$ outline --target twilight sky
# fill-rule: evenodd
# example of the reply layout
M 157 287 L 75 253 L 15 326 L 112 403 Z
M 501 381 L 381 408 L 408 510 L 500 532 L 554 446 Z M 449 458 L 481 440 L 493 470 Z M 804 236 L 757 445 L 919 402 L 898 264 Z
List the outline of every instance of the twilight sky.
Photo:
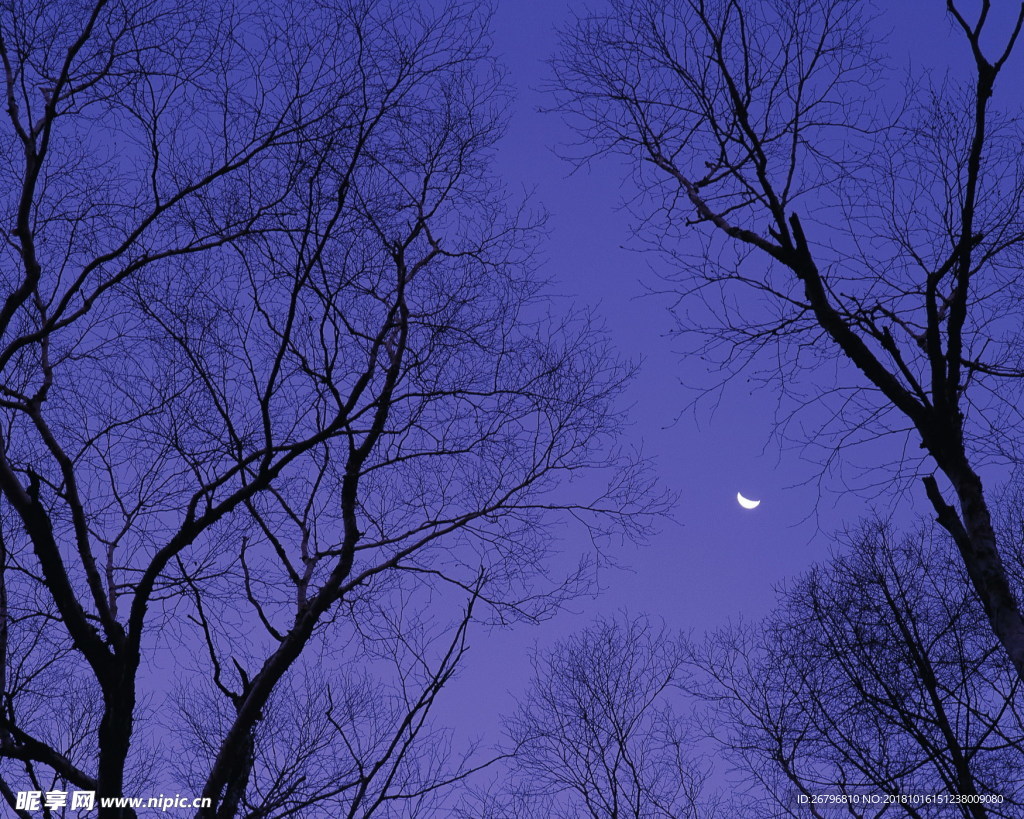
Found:
M 667 297 L 643 296 L 645 286 L 658 286 L 659 258 L 622 248 L 631 242 L 630 215 L 619 206 L 630 191 L 623 169 L 605 158 L 576 173 L 551 150 L 575 139 L 557 115 L 536 110 L 549 102 L 538 90 L 549 74 L 544 61 L 556 51 L 556 29 L 587 3 L 498 0 L 494 24 L 495 48 L 518 94 L 508 134 L 498 153 L 498 168 L 513 192 L 526 191 L 550 213 L 543 271 L 559 295 L 577 304 L 591 305 L 606 324 L 616 349 L 643 365 L 628 395 L 630 441 L 651 457 L 663 487 L 680 495 L 674 517 L 648 545 L 622 556 L 632 571 L 605 574 L 605 590 L 599 598 L 578 601 L 570 612 L 541 627 L 476 635 L 462 676 L 440 705 L 439 718 L 489 731 L 529 678 L 528 650 L 535 642 L 542 647 L 589 622 L 595 614 L 624 608 L 661 617 L 671 627 L 699 633 L 737 615 L 754 618 L 766 613 L 774 600 L 773 585 L 829 555 L 828 533 L 868 512 L 871 506 L 890 514 L 894 505 L 885 492 L 872 500 L 846 493 L 835 478 L 818 484 L 819 468 L 793 448 L 783 449 L 770 437 L 776 396 L 770 391 L 752 392 L 745 378 L 736 379 L 724 392 L 715 411 L 681 412 L 693 395 L 681 385 L 709 382 L 704 362 L 681 355 L 681 343 L 667 336 L 672 326 Z M 955 36 L 940 1 L 895 0 L 885 4 L 883 26 L 891 27 L 888 50 L 895 68 L 929 69 L 939 74 L 969 57 L 966 43 Z M 896 519 L 907 520 L 923 511 L 918 483 L 896 506 Z M 737 490 L 764 502 L 754 512 L 741 509 L 735 499 Z M 1020 53 L 1002 81 L 1008 86 L 1021 70 Z M 864 451 L 863 457 L 873 461 L 884 453 Z
M 502 724 L 529 691 L 532 649 L 543 651 L 602 616 L 626 612 L 696 637 L 739 618 L 754 622 L 772 610 L 779 587 L 835 553 L 835 533 L 875 513 L 905 527 L 932 511 L 922 495 L 919 441 L 898 431 L 916 423 L 957 487 L 968 536 L 956 538 L 1001 639 L 1016 659 L 1007 584 L 985 580 L 995 552 L 975 467 L 991 500 L 1005 476 L 964 453 L 950 410 L 964 407 L 971 450 L 1020 469 L 1019 410 L 999 389 L 948 399 L 971 378 L 1006 376 L 956 341 L 962 325 L 1011 356 L 1019 350 L 1019 242 L 972 218 L 978 158 L 959 154 L 971 108 L 904 106 L 892 130 L 859 124 L 920 97 L 912 79 L 971 81 L 971 53 L 939 0 L 837 0 L 885 12 L 874 33 L 889 46 L 885 91 L 875 91 L 870 60 L 850 67 L 859 93 L 833 97 L 829 79 L 744 73 L 765 97 L 711 137 L 710 177 L 786 154 L 801 162 L 779 198 L 801 218 L 775 249 L 738 234 L 759 252 L 724 250 L 721 303 L 740 325 L 716 327 L 722 345 L 759 326 L 761 372 L 717 373 L 672 316 L 702 305 L 677 301 L 670 254 L 645 253 L 636 221 L 659 209 L 678 221 L 678 258 L 701 256 L 704 227 L 687 227 L 686 198 L 716 180 L 689 183 L 698 155 L 671 169 L 673 134 L 692 134 L 686 97 L 663 108 L 685 116 L 651 125 L 648 158 L 679 175 L 678 200 L 637 201 L 628 165 L 609 156 L 575 168 L 561 157 L 577 139 L 546 93 L 560 29 L 609 0 L 402 0 L 352 5 L 100 3 L 43 3 L 0 24 L 8 78 L 8 209 L 5 380 L 0 441 L 0 525 L 17 524 L 11 549 L 1 529 L 0 658 L 8 668 L 0 727 L 0 801 L 18 805 L 64 783 L 110 796 L 200 791 L 232 812 L 251 791 L 261 813 L 324 798 L 322 816 L 432 794 L 450 730 L 454 764 L 470 770 L 503 745 Z M 498 572 L 499 604 L 471 610 L 483 619 L 522 596 L 554 600 L 550 585 L 594 552 L 586 505 L 603 494 L 601 467 L 629 469 L 604 443 L 641 454 L 671 511 L 645 543 L 612 544 L 594 592 L 538 626 L 469 627 L 467 656 L 450 630 L 422 649 L 474 581 Z M 490 181 L 467 180 L 491 155 L 493 83 L 481 82 L 480 3 L 493 5 L 493 54 L 508 73 L 508 132 L 492 154 L 512 209 L 520 198 L 550 215 L 537 260 L 552 303 L 537 301 Z M 981 719 L 975 706 L 1013 690 L 982 632 L 935 582 L 937 624 L 958 650 L 942 663 L 965 674 L 993 665 L 989 689 L 953 680 L 964 751 L 1017 731 Z M 794 627 L 780 670 L 816 664 L 833 691 L 835 658 L 882 648 L 874 674 L 888 692 L 899 647 L 852 624 L 817 655 L 811 635 Z M 597 33 L 574 65 L 582 76 L 617 52 L 641 106 L 665 93 L 660 68 Z M 528 322 L 549 307 L 553 320 L 585 314 L 605 329 L 608 350 L 638 368 L 614 415 L 604 399 L 619 373 L 594 335 Z M 872 607 L 871 581 L 851 568 L 848 596 L 825 604 L 802 590 L 800 622 L 865 606 L 872 626 L 905 621 Z M 846 355 L 827 356 L 828 338 L 785 311 L 796 273 L 821 323 L 893 402 L 873 406 Z M 782 99 L 793 141 L 769 132 L 734 160 L 729 141 Z M 978 201 L 997 218 L 1017 214 L 1020 198 L 998 198 L 1017 165 L 986 165 Z M 810 64 L 821 65 L 870 55 L 847 22 L 838 41 L 823 38 Z M 910 399 L 835 324 L 869 335 L 911 386 Z M 998 81 L 996 108 L 1024 101 L 1024 42 Z M 956 0 L 970 18 L 984 2 L 987 38 L 1000 42 L 1011 0 Z M 718 211 L 758 232 L 768 227 L 736 187 Z M 585 675 L 645 666 L 643 656 L 589 652 Z M 881 754 L 914 771 L 952 749 L 948 730 L 936 730 L 944 745 L 912 765 L 884 732 Z M 805 714 L 826 732 L 850 710 L 823 694 Z M 1001 273 L 981 292 L 962 284 L 978 256 Z M 927 271 L 926 307 L 901 305 L 921 290 L 902 278 L 915 262 Z M 624 474 L 608 515 L 643 508 Z M 772 357 L 771 336 L 789 340 L 805 368 Z M 882 439 L 850 419 L 845 401 L 892 434 Z M 814 288 L 824 286 L 845 306 L 831 323 Z M 948 316 L 944 373 L 936 356 L 937 315 Z M 730 62 L 713 32 L 696 59 Z M 556 724 L 575 704 L 555 701 L 539 720 Z M 925 679 L 933 708 L 936 677 L 915 661 L 906 673 Z M 958 183 L 966 192 L 961 222 L 948 216 Z M 936 262 L 914 253 L 919 229 L 931 241 Z M 1019 158 L 1019 130 L 992 153 Z M 551 566 L 534 521 L 551 522 Z M 768 52 L 769 73 L 804 62 Z M 917 364 L 949 393 L 917 387 Z M 688 712 L 683 686 L 665 685 L 666 696 Z M 941 780 L 964 793 L 962 764 Z M 705 87 L 748 93 L 728 76 Z M 708 789 L 725 785 L 731 773 L 717 764 Z M 439 689 L 428 732 L 415 728 Z M 844 175 L 872 145 L 885 146 L 850 175 Z M 945 721 L 903 708 L 901 721 Z M 791 8 L 792 0 L 721 0 Z M 1011 767 L 996 749 L 993 782 Z M 968 185 L 948 172 L 966 166 Z

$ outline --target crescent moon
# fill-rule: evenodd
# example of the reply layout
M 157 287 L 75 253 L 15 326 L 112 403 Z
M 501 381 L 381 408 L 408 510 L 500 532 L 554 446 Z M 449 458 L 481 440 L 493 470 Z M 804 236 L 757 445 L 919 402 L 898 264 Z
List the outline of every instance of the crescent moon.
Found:
M 738 492 L 736 497 L 739 504 L 745 509 L 749 510 L 758 507 L 761 501 L 748 499 Z

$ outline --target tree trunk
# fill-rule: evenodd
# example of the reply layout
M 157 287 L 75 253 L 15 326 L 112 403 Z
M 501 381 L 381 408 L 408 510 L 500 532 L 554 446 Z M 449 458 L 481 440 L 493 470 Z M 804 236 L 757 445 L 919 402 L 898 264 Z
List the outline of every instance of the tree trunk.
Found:
M 123 797 L 124 771 L 132 737 L 135 696 L 134 673 L 124 668 L 115 681 L 106 681 L 104 685 L 104 713 L 99 728 L 98 797 Z M 135 810 L 130 807 L 101 807 L 98 812 L 98 819 L 138 819 Z
M 1024 623 L 1015 594 L 1010 585 L 999 551 L 995 533 L 979 476 L 968 465 L 965 458 L 960 458 L 957 463 L 942 468 L 951 482 L 960 506 L 960 514 L 944 501 L 933 477 L 925 478 L 925 486 L 930 500 L 937 513 L 937 521 L 950 533 L 959 550 L 973 586 L 981 601 L 994 633 L 1006 651 L 1020 679 L 1024 682 Z

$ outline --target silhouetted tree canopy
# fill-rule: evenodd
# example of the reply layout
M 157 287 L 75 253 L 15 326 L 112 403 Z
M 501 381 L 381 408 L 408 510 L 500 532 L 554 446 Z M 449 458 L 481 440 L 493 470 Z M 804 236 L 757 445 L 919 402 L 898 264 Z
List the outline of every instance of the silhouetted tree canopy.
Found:
M 533 656 L 533 679 L 505 726 L 511 743 L 504 773 L 492 787 L 472 795 L 460 817 L 535 819 L 551 816 L 608 819 L 631 816 L 637 819 L 712 817 L 713 803 L 703 789 L 710 769 L 689 733 L 679 694 L 685 656 L 681 639 L 645 617 L 623 616 L 602 619 Z
M 546 304 L 531 259 L 539 220 L 509 201 L 489 166 L 508 96 L 487 48 L 487 10 L 472 1 L 410 4 L 357 0 L 273 4 L 98 0 L 91 2 L 13 2 L 0 8 L 5 107 L 0 203 L 5 233 L 0 270 L 0 667 L 0 793 L 14 811 L 16 791 L 93 790 L 101 797 L 145 794 L 173 770 L 213 804 L 202 817 L 366 816 L 428 809 L 430 796 L 477 764 L 447 753 L 445 736 L 429 732 L 428 709 L 462 657 L 470 617 L 504 621 L 545 616 L 586 583 L 586 567 L 557 571 L 551 562 L 553 515 L 565 510 L 598 545 L 637 530 L 650 501 L 638 470 L 614 453 L 616 396 L 628 375 L 584 317 L 558 314 Z M 594 479 L 568 490 L 561 478 L 586 473 Z M 134 816 L 132 808 L 103 807 L 100 817 Z
M 852 0 L 613 0 L 596 5 L 564 33 L 553 86 L 559 108 L 579 133 L 581 162 L 612 152 L 629 158 L 642 192 L 637 205 L 654 242 L 670 259 L 669 279 L 682 329 L 695 342 L 687 352 L 705 354 L 726 370 L 749 369 L 784 390 L 799 406 L 824 397 L 836 447 L 892 436 L 879 458 L 902 475 L 919 476 L 940 524 L 951 534 L 993 631 L 1024 680 L 1024 618 L 1002 562 L 981 473 L 993 461 L 1016 466 L 1020 460 L 1021 337 L 1024 164 L 1020 116 L 1004 99 L 1014 77 L 1006 68 L 1024 23 L 1024 4 L 947 3 L 948 14 L 970 66 L 965 75 L 907 80 L 888 68 L 874 39 L 870 5 Z
M 908 816 L 1012 817 L 1020 815 L 1024 786 L 1024 713 L 1019 681 L 995 640 L 946 533 L 932 525 L 904 535 L 878 520 L 870 520 L 842 538 L 837 556 L 785 585 L 775 611 L 761 623 L 727 627 L 691 644 L 687 664 L 700 670 L 686 681 L 690 691 L 707 703 L 711 714 L 706 727 L 738 774 L 737 791 L 745 791 L 750 803 L 739 812 L 751 816 Z M 907 803 L 800 804 L 798 798 L 830 793 L 882 799 L 887 795 L 953 795 L 964 797 L 963 804 Z

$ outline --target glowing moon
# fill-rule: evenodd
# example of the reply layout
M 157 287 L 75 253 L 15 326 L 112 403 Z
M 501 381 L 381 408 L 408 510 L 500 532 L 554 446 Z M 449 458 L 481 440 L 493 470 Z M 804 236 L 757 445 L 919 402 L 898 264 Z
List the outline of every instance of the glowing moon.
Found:
M 749 510 L 758 507 L 761 501 L 748 499 L 738 492 L 736 497 L 739 504 L 745 509 Z

